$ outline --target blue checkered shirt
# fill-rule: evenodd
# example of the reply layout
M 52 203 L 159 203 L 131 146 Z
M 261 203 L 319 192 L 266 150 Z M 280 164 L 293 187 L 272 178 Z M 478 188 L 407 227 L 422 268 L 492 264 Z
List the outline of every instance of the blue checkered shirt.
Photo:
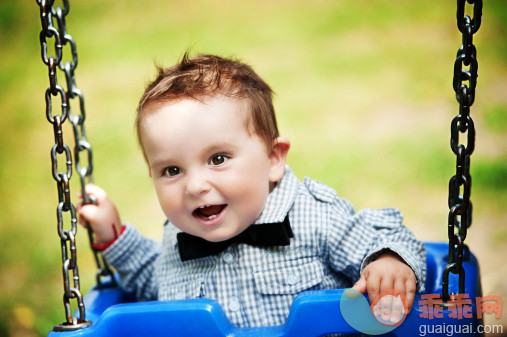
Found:
M 366 209 L 355 212 L 353 206 L 346 200 L 337 196 L 333 189 L 320 182 L 305 177 L 302 183 L 287 166 L 285 175 L 269 195 L 261 214 L 254 224 L 282 222 L 287 214 L 294 234 L 289 246 L 256 247 L 241 243 L 234 244 L 218 255 L 181 262 L 177 246 L 176 234 L 180 231 L 169 222 L 165 223 L 162 244 L 145 238 L 129 223 L 123 234 L 104 252 L 104 256 L 116 269 L 120 276 L 122 286 L 126 291 L 134 292 L 139 300 L 173 300 L 204 297 L 218 301 L 233 324 L 239 327 L 280 325 L 285 322 L 292 302 L 296 295 L 307 290 L 342 288 L 350 287 L 359 279 L 362 269 L 387 249 L 398 253 L 413 270 L 417 279 L 417 291 L 423 292 L 426 273 L 426 254 L 422 243 L 414 237 L 411 231 L 402 225 L 402 216 L 398 210 L 392 208 L 376 210 Z

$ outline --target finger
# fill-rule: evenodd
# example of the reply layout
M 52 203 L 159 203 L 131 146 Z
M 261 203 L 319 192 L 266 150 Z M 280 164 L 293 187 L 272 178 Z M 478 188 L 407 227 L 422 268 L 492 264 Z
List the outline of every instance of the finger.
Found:
M 401 319 L 406 310 L 404 307 L 404 301 L 406 297 L 406 292 L 405 279 L 403 278 L 397 277 L 394 282 L 394 289 L 398 290 L 401 294 L 393 298 L 392 305 L 392 310 L 391 314 L 390 321 L 394 323 L 398 323 Z
M 76 207 L 76 211 L 80 212 L 78 211 L 82 208 L 83 204 L 82 200 L 80 199 L 76 204 L 75 209 Z
M 378 296 L 380 292 L 380 287 L 381 277 L 376 273 L 369 273 L 369 274 L 366 278 L 366 287 L 370 304 L 374 302 L 374 301 Z
M 366 279 L 363 272 L 360 278 L 354 285 L 352 288 L 358 291 L 363 294 L 366 292 Z
M 90 218 L 94 213 L 90 210 L 86 209 L 90 206 L 83 204 L 83 201 L 79 201 L 76 205 L 76 210 L 79 216 L 78 215 L 78 220 L 79 224 L 85 228 L 89 227 Z M 89 205 L 92 206 L 96 206 L 94 205 Z M 85 208 L 84 210 L 83 212 L 83 208 Z
M 406 290 L 406 281 L 404 278 L 400 278 L 398 277 L 394 280 L 394 284 L 393 289 L 395 289 L 405 294 Z
M 79 224 L 86 228 L 88 227 L 88 221 L 84 218 L 80 216 L 78 220 Z
M 378 300 L 381 305 L 381 312 L 382 316 L 381 316 L 384 321 L 389 321 L 392 313 L 392 305 L 393 301 L 392 290 L 394 286 L 394 278 L 392 274 L 385 274 L 381 276 L 381 281 L 379 287 L 380 294 L 377 296 L 383 296 Z
M 79 208 L 78 212 L 80 217 L 80 224 L 82 219 L 86 222 L 90 222 L 95 216 L 97 213 L 97 207 L 94 205 L 83 205 Z
M 415 279 L 411 278 L 410 278 L 405 281 L 405 292 L 408 304 L 408 311 L 410 312 L 412 308 L 416 291 L 416 283 Z
M 85 189 L 86 193 L 95 196 L 97 203 L 99 203 L 107 199 L 107 194 L 103 189 L 96 185 L 92 184 L 87 184 L 85 187 Z
M 380 293 L 384 295 L 386 291 L 391 290 L 394 288 L 394 284 L 395 280 L 393 275 L 391 274 L 385 274 L 384 276 L 383 274 L 380 284 Z M 388 308 L 391 309 L 392 305 L 392 296 L 383 296 L 381 300 L 384 307 L 384 308 Z M 393 294 L 390 291 L 389 294 Z
M 400 310 L 398 306 L 396 306 L 392 309 L 391 314 L 388 320 L 395 324 L 399 322 L 401 319 L 403 314 L 402 310 Z

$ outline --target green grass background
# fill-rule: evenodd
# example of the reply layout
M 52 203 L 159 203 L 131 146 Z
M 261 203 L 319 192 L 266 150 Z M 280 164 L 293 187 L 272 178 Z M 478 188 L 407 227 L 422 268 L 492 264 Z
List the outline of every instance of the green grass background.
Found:
M 150 184 L 142 157 L 136 145 L 133 126 L 136 103 L 145 85 L 154 75 L 154 62 L 171 66 L 189 47 L 195 53 L 216 53 L 239 58 L 252 65 L 276 92 L 275 105 L 282 134 L 293 142 L 288 161 L 299 177 L 309 176 L 329 184 L 358 208 L 399 207 L 405 215 L 405 223 L 423 240 L 437 241 L 446 240 L 448 179 L 454 174 L 455 158 L 449 147 L 450 123 L 458 108 L 451 85 L 454 60 L 461 40 L 455 21 L 455 1 L 351 0 L 319 0 L 125 1 L 71 0 L 71 10 L 67 20 L 68 32 L 76 39 L 79 56 L 76 83 L 85 95 L 88 138 L 94 149 L 95 181 L 106 189 L 120 210 L 123 220 L 132 222 L 146 235 L 159 239 L 163 217 Z M 51 126 L 45 118 L 44 92 L 48 85 L 47 69 L 40 57 L 39 33 L 40 29 L 39 8 L 34 1 L 1 1 L 0 9 L 0 336 L 34 336 L 46 334 L 53 325 L 64 320 L 60 248 L 56 228 L 57 191 L 52 178 L 49 153 L 54 141 Z M 476 101 L 471 112 L 477 128 L 476 149 L 472 157 L 474 220 L 466 241 L 480 259 L 484 292 L 507 299 L 506 268 L 502 260 L 507 244 L 507 133 L 507 3 L 503 0 L 486 0 L 484 6 L 483 24 L 474 41 L 478 49 L 479 71 Z M 83 292 L 93 286 L 95 271 L 85 232 L 78 232 L 78 250 Z M 76 200 L 78 184 L 73 182 L 72 197 Z M 72 130 L 67 124 L 65 132 L 69 136 Z M 64 84 L 64 77 L 59 73 L 59 82 Z

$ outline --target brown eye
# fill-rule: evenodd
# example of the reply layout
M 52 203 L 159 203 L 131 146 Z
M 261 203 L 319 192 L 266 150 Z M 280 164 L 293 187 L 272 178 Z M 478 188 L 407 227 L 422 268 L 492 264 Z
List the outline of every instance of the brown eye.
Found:
M 180 168 L 175 166 L 170 166 L 172 167 L 165 168 L 163 172 L 163 175 L 172 177 L 177 175 L 181 173 L 181 169 Z
M 210 160 L 210 164 L 216 166 L 223 164 L 228 158 L 227 156 L 223 155 L 214 155 Z

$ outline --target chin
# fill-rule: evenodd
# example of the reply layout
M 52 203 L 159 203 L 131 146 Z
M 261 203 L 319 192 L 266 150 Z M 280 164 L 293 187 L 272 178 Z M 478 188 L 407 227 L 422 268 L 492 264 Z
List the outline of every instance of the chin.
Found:
M 236 235 L 205 235 L 201 237 L 210 242 L 220 242 L 225 241 L 235 236 Z
M 222 230 L 217 230 L 216 232 L 206 233 L 203 235 L 201 237 L 208 241 L 213 242 L 220 242 L 225 241 L 232 238 L 241 233 L 241 231 L 233 231 L 235 232 Z

